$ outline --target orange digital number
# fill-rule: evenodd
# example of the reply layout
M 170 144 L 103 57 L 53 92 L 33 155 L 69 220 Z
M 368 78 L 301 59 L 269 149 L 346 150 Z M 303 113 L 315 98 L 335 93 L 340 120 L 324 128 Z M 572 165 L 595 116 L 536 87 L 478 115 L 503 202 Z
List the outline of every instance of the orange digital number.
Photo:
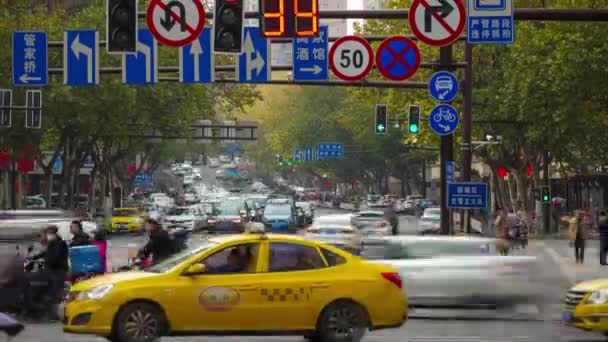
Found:
M 296 36 L 311 36 L 315 35 L 318 31 L 318 15 L 317 0 L 305 0 L 307 1 L 311 1 L 312 6 L 310 11 L 300 11 L 299 8 L 299 0 L 294 0 L 294 11 L 296 19 L 295 22 Z M 311 25 L 310 29 L 302 30 L 299 29 L 299 20 L 305 19 L 303 20 L 309 19 L 307 18 L 311 19 Z
M 271 21 L 278 20 L 279 22 L 279 26 L 278 30 L 274 31 L 269 31 L 266 29 L 266 25 L 264 25 L 264 35 L 269 36 L 275 37 L 282 36 L 285 30 L 284 2 L 286 0 L 274 0 L 278 2 L 278 12 L 266 12 L 266 1 L 270 1 L 268 0 L 263 0 L 263 7 L 264 11 L 263 15 L 264 17 L 264 21 L 271 20 Z

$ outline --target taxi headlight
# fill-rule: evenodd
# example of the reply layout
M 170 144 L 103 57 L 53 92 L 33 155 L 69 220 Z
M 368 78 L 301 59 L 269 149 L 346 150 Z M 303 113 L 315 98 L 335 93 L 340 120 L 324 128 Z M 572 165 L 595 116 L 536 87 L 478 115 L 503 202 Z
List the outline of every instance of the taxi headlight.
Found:
M 601 289 L 595 291 L 588 297 L 587 302 L 587 303 L 594 304 L 603 304 L 607 302 L 608 302 L 608 289 Z
M 78 294 L 77 300 L 98 300 L 103 298 L 104 297 L 113 289 L 114 285 L 108 284 L 104 284 L 106 285 L 100 285 L 93 288 L 89 290 L 81 292 L 82 293 Z

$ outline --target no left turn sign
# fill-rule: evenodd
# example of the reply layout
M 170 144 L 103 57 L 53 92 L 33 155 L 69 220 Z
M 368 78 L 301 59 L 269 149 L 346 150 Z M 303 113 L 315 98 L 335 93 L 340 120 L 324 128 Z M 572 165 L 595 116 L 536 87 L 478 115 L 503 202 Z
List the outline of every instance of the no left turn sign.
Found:
M 205 10 L 200 0 L 151 0 L 148 6 L 146 14 L 148 27 L 150 31 L 158 41 L 167 46 L 178 47 L 186 45 L 192 42 L 200 36 L 205 24 Z
M 373 67 L 373 51 L 368 41 L 358 36 L 344 36 L 335 41 L 330 49 L 329 58 L 329 66 L 333 73 L 339 78 L 345 81 L 358 81 L 364 79 L 371 71 Z
M 443 46 L 451 44 L 456 40 L 464 30 L 466 19 L 465 9 L 462 0 L 414 0 L 411 5 L 409 12 L 409 20 L 410 26 L 415 36 L 423 42 L 432 46 Z

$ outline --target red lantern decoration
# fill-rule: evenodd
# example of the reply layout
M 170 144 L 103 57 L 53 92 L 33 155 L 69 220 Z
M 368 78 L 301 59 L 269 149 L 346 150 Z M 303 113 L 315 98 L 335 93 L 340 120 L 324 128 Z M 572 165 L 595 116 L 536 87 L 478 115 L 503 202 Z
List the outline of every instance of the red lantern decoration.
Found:
M 498 176 L 502 178 L 504 178 L 508 176 L 508 172 L 507 169 L 501 166 L 499 166 L 497 170 Z

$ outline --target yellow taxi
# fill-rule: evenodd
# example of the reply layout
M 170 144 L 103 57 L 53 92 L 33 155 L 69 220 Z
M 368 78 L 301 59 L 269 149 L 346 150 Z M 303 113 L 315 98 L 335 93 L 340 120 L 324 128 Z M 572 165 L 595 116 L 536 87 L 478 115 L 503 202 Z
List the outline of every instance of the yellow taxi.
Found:
M 107 231 L 113 233 L 120 232 L 128 232 L 133 233 L 141 231 L 143 226 L 143 213 L 141 209 L 137 208 L 118 208 L 113 211 L 112 218 L 111 226 Z
M 577 284 L 567 293 L 562 314 L 562 319 L 567 325 L 584 330 L 601 332 L 605 334 L 608 333 L 608 279 L 596 279 L 583 282 Z
M 160 336 L 201 335 L 241 335 L 245 334 L 266 335 L 301 335 L 311 340 L 328 342 L 347 341 L 359 341 L 368 330 L 400 327 L 406 322 L 408 310 L 407 299 L 397 269 L 391 266 L 369 262 L 332 246 L 291 235 L 260 234 L 256 233 L 215 237 L 142 271 L 133 271 L 102 276 L 74 285 L 67 296 L 64 312 L 63 328 L 67 332 L 103 336 L 113 341 L 128 342 L 142 342 L 155 341 Z

